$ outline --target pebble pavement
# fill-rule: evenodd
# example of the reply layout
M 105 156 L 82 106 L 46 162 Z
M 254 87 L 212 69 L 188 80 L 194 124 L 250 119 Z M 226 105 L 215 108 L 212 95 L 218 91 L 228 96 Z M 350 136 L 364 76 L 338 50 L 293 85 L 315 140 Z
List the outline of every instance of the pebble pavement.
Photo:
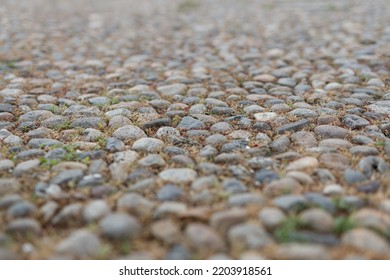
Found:
M 10 1 L 3 0 L 0 11 L 0 259 L 390 259 L 390 7 L 388 1 L 306 1 L 159 0 L 137 1 L 114 0 L 58 1 L 28 0 Z

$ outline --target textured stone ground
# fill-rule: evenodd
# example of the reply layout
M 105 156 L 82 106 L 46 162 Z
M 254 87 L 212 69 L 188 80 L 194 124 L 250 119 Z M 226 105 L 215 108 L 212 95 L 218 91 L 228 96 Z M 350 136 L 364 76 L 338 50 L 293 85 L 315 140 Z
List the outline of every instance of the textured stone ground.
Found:
M 243 1 L 214 0 L 84 1 L 0 0 L 0 259 L 60 259 L 65 258 L 124 259 L 388 259 L 390 254 L 390 13 L 387 1 Z

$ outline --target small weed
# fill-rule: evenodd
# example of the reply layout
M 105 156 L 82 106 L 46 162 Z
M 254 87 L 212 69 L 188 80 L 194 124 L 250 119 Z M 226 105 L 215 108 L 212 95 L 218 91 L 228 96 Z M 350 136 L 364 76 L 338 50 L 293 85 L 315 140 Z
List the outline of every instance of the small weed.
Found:
M 41 159 L 40 157 L 40 162 L 43 168 L 50 169 L 54 166 L 58 164 L 59 162 L 60 164 L 60 161 L 56 159 L 49 159 L 42 157 Z
M 343 233 L 348 231 L 356 227 L 356 223 L 349 217 L 345 216 L 340 217 L 336 218 L 335 223 L 334 221 L 333 231 L 335 234 L 340 235 Z
M 106 146 L 107 140 L 105 136 L 102 135 L 96 138 L 96 141 L 102 149 L 103 148 Z
M 107 259 L 112 251 L 112 247 L 108 245 L 102 245 L 99 249 L 97 254 L 97 258 L 100 259 Z
M 349 213 L 355 210 L 356 207 L 352 206 L 354 205 L 349 204 L 341 199 L 342 198 L 338 197 L 333 199 L 333 203 L 338 210 L 343 211 Z
M 63 158 L 63 159 L 67 161 L 78 160 L 79 158 L 78 153 L 77 155 L 76 147 L 73 145 L 69 144 L 62 147 L 65 149 L 66 153 Z
M 126 254 L 125 255 L 130 253 L 132 247 L 130 241 L 124 241 L 121 245 L 119 249 L 122 254 Z
M 375 146 L 382 147 L 384 147 L 385 143 L 385 141 L 383 140 L 379 140 L 375 142 Z
M 289 242 L 298 241 L 293 235 L 297 230 L 301 228 L 305 225 L 298 217 L 294 216 L 290 216 L 285 220 L 282 223 L 275 231 L 275 236 L 278 241 L 284 243 Z
M 91 160 L 88 156 L 84 158 L 81 160 L 81 164 L 82 163 L 86 165 L 89 165 L 91 161 Z

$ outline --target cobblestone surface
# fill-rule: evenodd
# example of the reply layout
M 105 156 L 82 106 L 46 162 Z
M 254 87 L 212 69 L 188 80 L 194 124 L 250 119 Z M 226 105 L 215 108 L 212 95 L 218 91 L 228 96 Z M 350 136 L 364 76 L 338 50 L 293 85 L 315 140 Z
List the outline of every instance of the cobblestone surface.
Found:
M 390 9 L 387 1 L 306 1 L 158 0 L 136 1 L 115 0 L 59 1 L 29 0 L 10 1 L 2 0 L 0 9 L 0 259 L 130 259 L 139 258 L 162 259 L 352 259 L 390 259 Z

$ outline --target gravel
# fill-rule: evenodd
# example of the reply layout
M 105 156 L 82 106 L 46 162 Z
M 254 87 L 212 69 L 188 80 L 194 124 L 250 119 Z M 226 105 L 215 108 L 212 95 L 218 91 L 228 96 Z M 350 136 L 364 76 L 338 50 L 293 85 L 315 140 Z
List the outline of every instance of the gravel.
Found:
M 385 1 L 286 1 L 223 1 L 157 0 L 135 1 L 82 1 L 64 0 L 50 6 L 43 0 L 4 1 L 1 9 L 0 56 L 0 259 L 138 259 L 389 259 L 390 209 L 388 195 L 390 163 L 390 76 L 388 51 L 390 14 Z

